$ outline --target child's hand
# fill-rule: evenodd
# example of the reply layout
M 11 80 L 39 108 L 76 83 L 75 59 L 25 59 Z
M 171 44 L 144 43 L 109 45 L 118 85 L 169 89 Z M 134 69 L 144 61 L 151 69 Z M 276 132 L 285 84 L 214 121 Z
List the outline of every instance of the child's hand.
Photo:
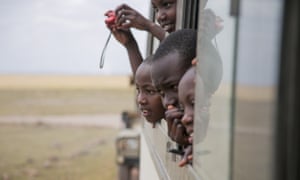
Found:
M 116 20 L 115 12 L 111 10 L 108 10 L 104 15 L 108 17 L 105 21 L 106 25 L 110 30 L 112 33 L 115 39 L 120 42 L 120 43 L 126 47 L 127 45 L 131 43 L 135 43 L 136 42 L 130 30 L 118 29 L 117 30 L 115 22 Z
M 136 41 L 132 34 L 130 30 L 124 30 L 113 28 L 111 31 L 117 41 L 119 41 L 122 45 L 126 47 L 131 43 L 136 43 Z
M 184 126 L 182 125 L 180 120 L 183 115 L 182 111 L 181 111 L 177 108 L 169 104 L 168 109 L 165 113 L 166 118 L 168 126 L 168 134 L 171 139 L 181 145 L 185 145 L 190 144 L 187 136 L 186 133 Z
M 132 27 L 133 27 L 140 30 L 147 30 L 151 27 L 149 27 L 153 22 L 143 16 L 137 11 L 125 4 L 121 4 L 123 5 L 118 6 L 115 11 L 117 15 L 116 20 L 118 29 L 128 29 Z
M 184 154 L 180 162 L 179 161 L 179 166 L 182 167 L 188 164 L 191 164 L 192 162 L 193 157 L 192 154 L 193 147 L 192 145 L 188 145 L 184 150 Z

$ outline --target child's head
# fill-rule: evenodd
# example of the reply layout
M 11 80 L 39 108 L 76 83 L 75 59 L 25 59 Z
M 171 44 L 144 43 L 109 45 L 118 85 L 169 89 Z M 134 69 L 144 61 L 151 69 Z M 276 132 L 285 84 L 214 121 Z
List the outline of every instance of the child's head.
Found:
M 198 56 L 199 61 L 196 63 L 199 67 L 199 74 L 196 73 L 196 66 L 191 67 L 183 76 L 180 81 L 178 87 L 178 97 L 181 108 L 184 114 L 181 119 L 181 122 L 185 128 L 188 135 L 192 137 L 194 130 L 194 112 L 197 111 L 200 119 L 198 123 L 199 127 L 196 129 L 200 129 L 200 133 L 197 139 L 198 141 L 202 141 L 206 135 L 209 119 L 209 115 L 210 99 L 213 94 L 219 86 L 222 78 L 222 62 L 220 57 L 216 49 L 210 41 L 206 41 L 202 38 L 202 43 L 200 47 L 200 53 Z M 197 74 L 197 108 L 195 111 L 195 87 L 196 75 Z
M 184 74 L 179 83 L 178 88 L 178 97 L 181 109 L 183 110 L 184 114 L 181 120 L 182 123 L 186 129 L 187 134 L 190 135 L 193 133 L 194 110 L 195 98 L 195 79 L 196 71 L 194 66 L 193 66 Z M 204 89 L 202 80 L 200 78 L 200 81 L 198 81 L 200 89 L 199 93 L 198 91 L 200 97 L 204 97 Z
M 150 72 L 151 66 L 150 64 L 152 56 L 149 56 L 138 68 L 135 75 L 135 81 L 137 92 L 137 100 L 139 107 L 140 110 L 142 114 L 146 119 L 149 122 L 154 124 L 161 119 L 164 118 L 164 109 L 162 105 L 160 95 L 156 89 L 152 84 Z
M 151 0 L 152 4 L 153 7 L 156 13 L 156 19 L 162 28 L 169 33 L 175 31 L 176 21 L 176 6 L 177 0 Z
M 185 127 L 189 135 L 193 133 L 193 124 L 195 99 L 196 77 L 196 67 L 192 66 L 183 76 L 180 81 L 178 87 L 178 97 L 181 109 L 185 112 L 181 120 L 182 123 Z M 204 84 L 201 76 L 199 76 L 197 81 L 198 85 L 197 93 L 199 106 L 201 108 L 200 111 L 209 109 L 208 108 L 208 98 L 207 94 L 205 90 Z
M 162 42 L 155 53 L 153 58 L 151 70 L 152 80 L 154 85 L 160 93 L 162 97 L 165 109 L 167 109 L 168 105 L 172 105 L 178 108 L 178 84 L 181 78 L 188 68 L 191 67 L 191 63 L 192 59 L 196 56 L 196 46 L 197 34 L 195 30 L 187 29 L 183 29 L 172 33 Z

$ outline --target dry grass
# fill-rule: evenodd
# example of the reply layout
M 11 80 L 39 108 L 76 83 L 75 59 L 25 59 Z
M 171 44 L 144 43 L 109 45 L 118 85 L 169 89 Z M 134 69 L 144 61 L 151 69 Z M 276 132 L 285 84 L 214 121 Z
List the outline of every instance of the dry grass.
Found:
M 116 179 L 116 172 L 117 170 L 115 160 L 114 140 L 118 131 L 114 129 L 85 127 L 59 127 L 37 124 L 39 125 L 0 125 L 0 179 L 12 179 L 16 180 L 31 179 L 37 179 L 50 180 L 55 179 L 66 180 L 70 179 L 75 180 L 96 180 L 100 179 L 107 180 Z
M 130 82 L 130 76 L 99 76 L 95 75 L 85 76 L 71 76 L 63 75 L 65 76 L 43 75 L 0 75 L 0 88 L 5 90 L 10 89 L 16 89 L 14 90 L 23 89 L 47 89 L 45 90 L 53 89 L 90 89 L 88 90 L 95 89 L 128 89 Z
M 89 127 L 91 128 L 51 126 L 43 124 L 19 125 L 0 124 L 0 179 L 35 179 L 48 180 L 52 179 L 69 180 L 96 180 L 100 179 L 107 180 L 116 179 L 116 169 L 114 144 L 117 133 L 116 129 Z M 0 116 L 17 116 L 21 117 L 26 116 L 60 115 L 69 116 L 67 115 L 119 114 L 124 110 L 132 110 L 135 108 L 134 101 L 134 88 L 129 86 L 129 77 L 114 76 L 110 77 L 106 76 L 0 76 Z
M 62 77 L 58 76 L 0 76 L 0 115 L 46 115 L 91 114 L 104 114 L 119 113 L 124 110 L 134 110 L 135 106 L 134 101 L 134 88 L 129 86 L 129 77 L 118 77 L 114 76 L 110 77 L 106 76 L 74 76 L 76 77 L 66 76 Z
M 119 113 L 124 110 L 134 110 L 134 92 L 132 88 L 128 89 L 117 90 L 119 89 L 105 90 L 74 90 L 70 89 L 56 90 L 0 90 L 0 115 L 59 115 L 92 114 L 106 114 Z

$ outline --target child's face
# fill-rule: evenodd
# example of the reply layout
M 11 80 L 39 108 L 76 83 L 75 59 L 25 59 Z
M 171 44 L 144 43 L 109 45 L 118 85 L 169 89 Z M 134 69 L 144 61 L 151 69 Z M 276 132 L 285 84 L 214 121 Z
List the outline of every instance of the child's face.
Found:
M 176 25 L 176 6 L 177 0 L 151 0 L 153 8 L 155 9 L 156 13 L 156 19 L 162 28 L 169 33 L 175 31 Z
M 150 73 L 150 70 L 151 66 L 147 64 L 141 64 L 137 70 L 136 72 L 135 79 L 136 86 L 137 92 L 137 100 L 139 107 L 140 110 L 142 114 L 146 119 L 149 122 L 153 123 L 158 121 L 163 118 L 164 118 L 164 109 L 162 105 L 160 95 L 156 89 L 152 84 Z
M 195 68 L 193 67 L 188 70 L 184 75 L 180 81 L 178 87 L 178 94 L 179 102 L 181 107 L 184 111 L 184 114 L 181 120 L 181 121 L 183 125 L 186 129 L 187 134 L 190 135 L 193 133 L 194 112 L 195 94 Z M 199 92 L 200 96 L 204 96 L 203 91 Z M 200 83 L 200 87 L 204 84 Z M 202 87 L 201 90 L 203 89 Z
M 164 104 L 165 109 L 167 109 L 169 105 L 174 105 L 172 106 L 178 107 L 178 84 L 185 71 L 185 70 L 180 64 L 180 57 L 178 53 L 177 52 L 173 52 L 153 62 L 151 70 L 152 76 L 152 80 L 154 85 L 159 92 L 162 98 L 163 106 Z

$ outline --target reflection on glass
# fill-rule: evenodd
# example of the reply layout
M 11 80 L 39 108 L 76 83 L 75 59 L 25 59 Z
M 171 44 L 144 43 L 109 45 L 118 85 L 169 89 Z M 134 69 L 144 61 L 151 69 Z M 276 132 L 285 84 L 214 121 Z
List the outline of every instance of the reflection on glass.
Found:
M 206 101 L 201 103 L 201 97 L 196 93 L 195 122 L 194 145 L 194 157 L 193 165 L 195 169 L 201 177 L 216 180 L 222 179 L 223 180 L 229 179 L 230 165 L 230 143 L 231 121 L 230 117 L 231 109 L 230 105 L 231 97 L 232 73 L 233 57 L 234 23 L 234 19 L 229 16 L 228 8 L 230 1 L 228 0 L 222 1 L 212 0 L 207 2 L 206 6 L 201 8 L 200 25 L 199 27 L 200 31 L 198 38 L 198 48 L 197 83 L 202 77 L 206 93 Z M 208 107 L 206 112 L 201 111 L 203 104 L 205 102 L 204 106 Z M 201 91 L 198 85 L 195 92 Z
M 238 32 L 235 32 L 235 18 L 229 15 L 230 0 L 218 1 L 220 0 L 210 0 L 204 8 L 202 8 L 202 13 L 209 9 L 215 16 L 215 24 L 207 23 L 210 18 L 204 15 L 200 16 L 200 31 L 198 53 L 199 63 L 197 67 L 197 73 L 198 79 L 207 79 L 207 88 L 209 100 L 209 117 L 205 118 L 201 110 L 202 103 L 201 98 L 197 93 L 200 87 L 196 86 L 196 98 L 193 166 L 203 179 L 219 180 L 220 179 L 241 179 L 245 180 L 249 179 L 264 180 L 273 179 L 272 174 L 273 167 L 274 139 L 273 125 L 276 103 L 277 71 L 279 50 L 281 13 L 282 2 L 278 0 L 274 1 L 263 0 L 243 1 L 240 11 L 237 54 L 236 94 L 233 94 L 235 99 L 235 107 L 234 112 L 231 102 L 232 98 L 233 72 L 234 35 Z M 210 27 L 223 27 L 218 31 L 213 31 Z M 218 58 L 222 63 L 222 68 L 220 69 L 220 64 L 215 63 Z M 213 49 L 217 50 L 217 56 L 211 55 L 216 53 L 212 53 Z M 213 82 L 218 82 L 220 76 L 221 78 L 220 84 Z M 266 9 L 273 9 L 267 12 Z M 234 127 L 232 123 L 234 120 Z

